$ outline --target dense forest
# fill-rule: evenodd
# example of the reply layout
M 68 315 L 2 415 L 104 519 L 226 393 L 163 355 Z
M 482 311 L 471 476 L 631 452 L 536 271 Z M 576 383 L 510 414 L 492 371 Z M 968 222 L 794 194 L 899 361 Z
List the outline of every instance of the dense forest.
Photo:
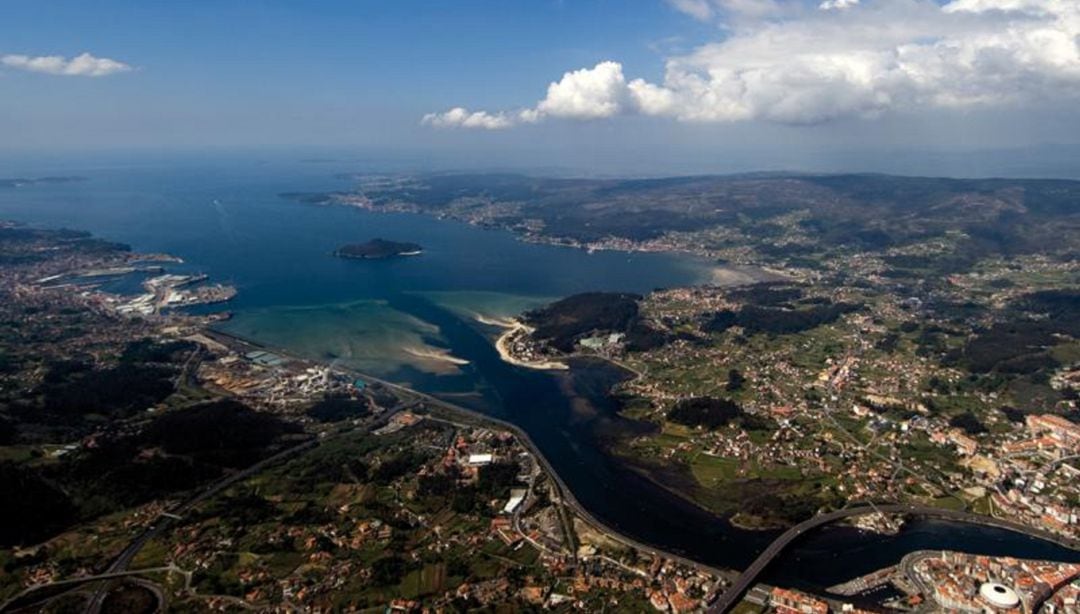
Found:
M 733 326 L 740 326 L 748 333 L 791 334 L 801 332 L 834 322 L 845 314 L 860 310 L 862 306 L 858 304 L 826 301 L 808 305 L 799 305 L 793 308 L 766 306 L 758 304 L 747 304 L 737 310 L 725 310 L 709 314 L 702 325 L 703 330 L 710 332 L 721 332 Z
M 728 399 L 708 397 L 699 397 L 680 400 L 668 413 L 667 419 L 673 422 L 693 427 L 701 426 L 710 429 L 716 429 L 727 425 L 743 416 L 743 410 L 734 402 Z
M 82 436 L 100 428 L 101 421 L 128 418 L 166 402 L 174 393 L 182 365 L 197 349 L 195 344 L 185 341 L 158 342 L 143 338 L 129 342 L 117 351 L 98 358 L 82 349 L 84 335 L 93 335 L 93 328 L 109 324 L 96 315 L 85 313 L 68 313 L 63 308 L 37 314 L 28 323 L 8 328 L 0 320 L 0 356 L 7 367 L 0 375 L 19 385 L 0 386 L 0 423 L 17 426 L 12 433 L 0 427 L 0 440 L 9 442 L 60 441 Z M 34 350 L 35 344 L 46 343 L 49 336 L 56 337 L 54 354 L 47 354 Z M 61 344 L 70 342 L 80 349 L 64 352 Z
M 1052 370 L 1060 365 L 1051 350 L 1070 337 L 1080 337 L 1080 290 L 1063 289 L 1035 292 L 1021 296 L 1010 304 L 999 317 L 999 321 L 990 326 L 977 329 L 975 335 L 968 340 L 958 358 L 960 363 L 973 373 L 1030 374 Z
M 533 335 L 536 339 L 548 342 L 552 347 L 564 352 L 572 352 L 577 341 L 584 336 L 599 332 L 626 332 L 638 321 L 640 296 L 636 294 L 591 292 L 572 296 L 525 314 L 524 320 L 535 329 Z
M 78 522 L 156 499 L 187 491 L 220 476 L 224 471 L 243 468 L 274 452 L 282 445 L 282 437 L 300 431 L 299 427 L 271 415 L 257 412 L 236 401 L 224 399 L 167 412 L 153 419 L 140 432 L 115 436 L 63 458 L 60 462 L 42 465 L 18 465 L 7 461 L 0 463 L 0 491 L 21 494 L 0 508 L 0 545 L 36 543 Z
M 334 395 L 328 395 L 313 404 L 307 411 L 307 415 L 320 422 L 337 422 L 349 419 L 363 418 L 369 414 L 369 405 L 367 401 L 346 396 Z

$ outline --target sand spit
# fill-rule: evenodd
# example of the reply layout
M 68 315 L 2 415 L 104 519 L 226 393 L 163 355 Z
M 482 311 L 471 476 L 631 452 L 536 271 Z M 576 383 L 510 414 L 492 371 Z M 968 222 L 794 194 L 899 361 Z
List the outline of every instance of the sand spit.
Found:
M 460 358 L 454 356 L 447 351 L 429 348 L 403 347 L 403 351 L 413 356 L 424 359 L 434 360 L 460 366 L 470 364 L 470 361 Z
M 516 335 L 530 333 L 534 330 L 518 320 L 505 321 L 500 324 L 495 320 L 487 319 L 488 321 L 481 320 L 482 316 L 478 316 L 477 320 L 490 325 L 500 326 L 507 329 L 496 341 L 495 346 L 502 360 L 513 365 L 538 370 L 568 370 L 569 366 L 562 362 L 553 360 L 543 361 L 526 361 L 515 357 L 509 349 L 511 342 Z

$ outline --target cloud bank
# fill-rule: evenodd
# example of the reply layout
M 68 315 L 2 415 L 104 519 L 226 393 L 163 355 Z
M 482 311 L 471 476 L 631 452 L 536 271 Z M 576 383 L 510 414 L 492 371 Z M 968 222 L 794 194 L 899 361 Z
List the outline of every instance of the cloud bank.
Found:
M 461 107 L 425 116 L 424 123 L 439 127 L 501 129 L 551 118 L 597 120 L 623 115 L 660 116 L 682 121 L 709 122 L 765 121 L 789 124 L 810 124 L 850 117 L 874 116 L 893 111 L 926 108 L 976 108 L 1080 98 L 1080 3 L 1076 0 L 952 0 L 942 5 L 932 0 L 825 0 L 814 6 L 795 0 L 668 0 L 672 6 L 699 20 L 719 22 L 729 34 L 724 40 L 700 46 L 688 54 L 668 58 L 662 83 L 626 78 L 621 63 L 612 60 L 565 73 L 559 81 L 549 84 L 546 96 L 533 107 L 515 111 L 469 111 Z
M 13 54 L 0 56 L 0 63 L 10 68 L 32 72 L 63 76 L 100 77 L 130 71 L 132 67 L 124 63 L 106 58 L 98 58 L 87 52 L 69 59 L 62 56 L 32 56 Z

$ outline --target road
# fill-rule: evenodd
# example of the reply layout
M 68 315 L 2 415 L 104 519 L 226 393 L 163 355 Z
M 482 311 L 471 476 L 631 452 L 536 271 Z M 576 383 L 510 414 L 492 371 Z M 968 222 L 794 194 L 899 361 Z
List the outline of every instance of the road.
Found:
M 932 594 L 933 587 L 927 584 L 924 579 L 915 573 L 914 569 L 917 564 L 923 560 L 937 556 L 938 552 L 916 552 L 906 555 L 901 561 L 899 568 L 902 575 L 915 585 L 916 589 L 926 597 Z
M 407 398 L 411 397 L 423 401 L 431 406 L 440 408 L 453 415 L 465 417 L 479 422 L 493 425 L 512 433 L 535 457 L 545 472 L 555 483 L 557 493 L 563 503 L 582 519 L 601 529 L 611 537 L 642 552 L 669 559 L 723 579 L 734 579 L 737 575 L 732 571 L 710 566 L 638 541 L 621 533 L 594 516 L 577 501 L 572 492 L 526 432 L 513 423 L 472 410 L 402 385 L 336 364 L 335 368 L 370 384 L 375 383 L 394 391 Z M 211 329 L 203 332 L 208 336 L 225 345 L 239 345 L 272 352 L 281 356 L 291 357 L 301 362 L 311 361 L 292 356 L 289 352 L 257 343 L 229 333 Z
M 581 518 L 600 528 L 611 537 L 640 551 L 672 560 L 724 579 L 734 578 L 734 572 L 709 566 L 637 541 L 618 532 L 595 517 L 576 500 L 570 490 L 527 434 L 514 424 L 465 408 L 405 386 L 364 373 L 338 367 L 339 370 L 346 371 L 358 379 L 383 386 L 398 393 L 403 397 L 419 400 L 458 416 L 463 416 L 481 423 L 488 423 L 513 433 L 534 456 L 545 473 L 553 480 L 558 497 Z M 126 576 L 128 567 L 146 544 L 165 532 L 195 506 L 235 484 L 260 472 L 268 467 L 319 445 L 324 439 L 314 438 L 292 447 L 210 485 L 170 510 L 136 536 L 100 575 L 105 578 Z M 221 331 L 208 330 L 203 333 L 216 341 L 232 346 L 240 345 L 270 351 L 283 356 L 291 356 L 287 352 L 276 350 Z M 87 614 L 99 614 L 110 585 L 107 581 L 101 583 L 83 611 Z M 385 423 L 396 413 L 405 408 L 405 403 L 381 415 L 378 421 L 365 427 L 372 430 Z M 344 433 L 339 430 L 332 437 Z M 296 358 L 302 362 L 310 361 Z
M 1074 574 L 1071 579 L 1061 583 L 1056 591 L 1046 595 L 1041 599 L 1031 604 L 1031 611 L 1040 614 L 1049 614 L 1047 603 L 1051 601 L 1056 594 L 1064 590 L 1072 584 L 1075 580 L 1080 579 L 1080 574 Z
M 232 485 L 254 475 L 269 466 L 294 455 L 318 445 L 318 439 L 311 439 L 301 444 L 291 447 L 244 470 L 230 475 L 212 484 L 195 495 L 170 510 L 169 513 L 181 517 L 195 506 Z M 124 572 L 136 556 L 148 542 L 167 530 L 176 522 L 174 518 L 162 516 L 141 532 L 113 561 L 104 573 L 109 574 Z M 88 614 L 97 614 L 108 592 L 109 583 L 103 583 L 94 594 L 84 611 Z
M 214 496 L 235 484 L 259 473 L 273 465 L 318 446 L 321 442 L 345 433 L 357 432 L 349 427 L 337 431 L 327 437 L 313 438 L 275 454 L 241 471 L 229 475 L 213 483 L 168 511 L 170 516 L 161 516 L 152 524 L 141 532 L 113 561 L 103 574 L 123 573 L 146 544 L 172 527 L 177 521 L 173 516 L 181 518 L 198 504 Z M 108 592 L 109 582 L 104 582 L 95 592 L 84 610 L 85 614 L 98 614 Z M 367 430 L 372 430 L 388 422 L 390 418 L 401 410 L 401 405 L 383 413 L 378 420 L 366 426 Z
M 358 378 L 377 383 L 404 394 L 411 394 L 435 407 L 441 408 L 451 413 L 466 416 L 482 423 L 488 423 L 512 433 L 537 460 L 545 472 L 554 482 L 559 497 L 565 505 L 572 509 L 574 513 L 596 527 L 600 528 L 611 537 L 640 551 L 669 559 L 722 578 L 730 578 L 734 576 L 731 572 L 700 563 L 637 541 L 620 533 L 595 517 L 578 502 L 568 487 L 528 435 L 521 429 L 512 423 L 477 412 L 409 388 L 361 373 L 354 373 Z
M 117 579 L 144 574 L 157 573 L 170 573 L 180 570 L 174 565 L 170 564 L 165 566 L 146 568 L 128 571 L 101 574 L 33 585 L 29 586 L 13 596 L 0 605 L 0 612 L 5 612 L 20 600 L 42 589 L 69 586 L 76 587 L 80 585 L 98 581 Z M 160 596 L 160 589 L 147 587 Z M 52 599 L 60 595 L 54 595 L 49 598 Z M 164 603 L 163 596 L 159 603 Z
M 1080 542 L 1045 531 L 1006 520 L 971 513 L 924 506 L 897 504 L 873 505 L 845 509 L 817 516 L 793 527 L 773 541 L 743 573 L 734 578 L 734 573 L 700 563 L 637 541 L 620 533 L 595 517 L 576 500 L 568 487 L 528 435 L 514 424 L 454 404 L 407 387 L 360 372 L 348 371 L 353 375 L 367 382 L 380 384 L 405 396 L 410 396 L 459 416 L 466 416 L 481 422 L 494 424 L 514 434 L 537 459 L 544 470 L 551 478 L 562 501 L 583 519 L 600 528 L 614 538 L 643 552 L 670 559 L 706 572 L 722 579 L 734 579 L 734 583 L 709 607 L 708 612 L 728 612 L 733 608 L 771 562 L 793 541 L 808 531 L 841 519 L 874 513 L 910 514 L 992 526 L 1018 532 L 1080 551 Z M 214 332 L 221 342 L 238 343 L 264 349 L 268 349 L 231 334 Z M 270 350 L 285 356 L 289 353 Z M 913 470 L 903 467 L 908 473 Z
M 334 367 L 370 384 L 378 384 L 405 396 L 420 400 L 433 407 L 439 408 L 451 414 L 496 426 L 513 434 L 537 460 L 545 472 L 557 486 L 556 491 L 563 502 L 579 516 L 617 540 L 640 551 L 670 559 L 721 578 L 732 578 L 736 575 L 729 571 L 706 565 L 637 541 L 620 533 L 595 517 L 578 502 L 568 487 L 526 432 L 514 424 L 452 403 L 439 398 L 396 383 L 338 365 Z M 269 351 L 282 356 L 291 356 L 288 352 L 264 346 L 231 334 L 208 330 L 207 335 L 225 344 L 240 344 Z
M 980 524 L 1016 531 L 1042 540 L 1051 541 L 1072 549 L 1080 550 L 1080 542 L 1038 529 L 1009 521 L 971 513 L 924 506 L 897 504 L 885 504 L 843 509 L 816 516 L 792 527 L 773 541 L 720 597 L 709 609 L 710 613 L 723 614 L 731 611 L 774 559 L 792 542 L 811 530 L 842 519 L 876 513 L 907 514 Z

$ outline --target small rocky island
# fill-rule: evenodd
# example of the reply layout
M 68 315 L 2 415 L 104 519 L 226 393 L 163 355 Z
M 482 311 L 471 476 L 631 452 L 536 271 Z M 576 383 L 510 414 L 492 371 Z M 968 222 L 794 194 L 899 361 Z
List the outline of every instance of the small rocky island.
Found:
M 384 259 L 422 254 L 422 247 L 414 243 L 389 241 L 381 238 L 377 238 L 365 243 L 351 244 L 340 247 L 334 253 L 336 257 L 355 259 Z

